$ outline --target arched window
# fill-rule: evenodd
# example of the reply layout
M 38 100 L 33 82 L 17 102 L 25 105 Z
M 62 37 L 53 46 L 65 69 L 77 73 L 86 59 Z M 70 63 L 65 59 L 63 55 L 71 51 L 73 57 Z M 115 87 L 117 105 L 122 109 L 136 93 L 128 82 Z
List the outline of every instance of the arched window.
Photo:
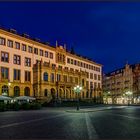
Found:
M 44 96 L 47 96 L 48 94 L 48 90 L 46 88 L 44 91 Z
M 53 99 L 55 98 L 55 89 L 53 87 L 51 90 L 51 94 Z
M 7 96 L 9 94 L 9 90 L 8 86 L 4 85 L 3 87 L 2 85 L 2 94 L 5 93 L 7 93 Z
M 26 96 L 30 96 L 30 88 L 29 87 L 25 87 L 24 92 L 25 97 Z
M 14 96 L 20 96 L 20 88 L 17 86 L 15 86 L 14 89 Z
M 63 97 L 62 93 L 62 89 L 59 89 L 59 97 L 62 98 Z
M 44 74 L 44 81 L 48 81 L 48 73 L 46 71 Z

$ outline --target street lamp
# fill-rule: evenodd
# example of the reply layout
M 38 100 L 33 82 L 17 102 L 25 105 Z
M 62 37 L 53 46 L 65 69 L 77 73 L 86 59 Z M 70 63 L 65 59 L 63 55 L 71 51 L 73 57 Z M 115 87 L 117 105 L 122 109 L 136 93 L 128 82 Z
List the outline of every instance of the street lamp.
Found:
M 131 91 L 127 91 L 125 94 L 128 98 L 128 106 L 129 104 L 129 103 L 132 93 Z
M 11 86 L 11 83 L 8 83 L 8 86 Z
M 79 104 L 79 95 L 82 89 L 82 87 L 78 85 L 74 87 L 74 92 L 77 93 L 77 111 L 80 109 Z

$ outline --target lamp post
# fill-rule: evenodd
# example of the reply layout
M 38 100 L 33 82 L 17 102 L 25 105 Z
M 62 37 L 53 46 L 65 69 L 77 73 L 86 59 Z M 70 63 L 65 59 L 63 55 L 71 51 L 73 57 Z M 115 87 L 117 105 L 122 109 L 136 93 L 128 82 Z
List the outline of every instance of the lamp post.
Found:
M 79 105 L 80 107 L 79 102 L 79 95 L 82 89 L 82 87 L 78 85 L 74 87 L 74 92 L 77 93 L 77 112 L 80 108 Z
M 129 102 L 131 98 L 132 92 L 130 91 L 128 91 L 124 94 L 127 96 L 128 100 L 128 104 L 129 106 Z

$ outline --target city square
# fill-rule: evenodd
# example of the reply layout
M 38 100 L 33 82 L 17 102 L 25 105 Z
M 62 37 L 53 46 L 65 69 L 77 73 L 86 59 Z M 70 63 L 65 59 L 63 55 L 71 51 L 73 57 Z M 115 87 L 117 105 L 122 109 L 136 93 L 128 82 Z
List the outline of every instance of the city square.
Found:
M 140 33 L 140 2 L 131 3 L 119 2 L 41 2 L 23 2 L 0 2 L 0 94 L 0 139 L 44 139 L 53 140 L 55 139 L 70 140 L 123 139 L 140 139 L 140 47 L 139 35 Z
M 139 114 L 140 116 L 140 107 L 116 106 L 97 106 L 99 107 L 85 108 L 81 108 L 82 112 L 77 113 L 74 108 L 44 108 L 38 111 L 23 111 L 15 112 L 17 111 L 9 112 L 1 112 L 0 115 L 0 139 L 69 139 L 80 140 L 87 139 L 85 140 L 100 139 L 140 139 L 140 132 L 139 134 L 140 129 L 139 125 L 140 121 Z

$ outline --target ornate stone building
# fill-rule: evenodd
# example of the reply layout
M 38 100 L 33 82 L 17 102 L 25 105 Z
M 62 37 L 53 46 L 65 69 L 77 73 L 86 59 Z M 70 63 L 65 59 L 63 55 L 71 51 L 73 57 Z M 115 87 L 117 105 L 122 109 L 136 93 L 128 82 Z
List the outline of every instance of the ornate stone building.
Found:
M 9 94 L 9 96 L 17 96 L 24 95 L 33 96 L 39 99 L 46 100 L 52 97 L 71 100 L 76 98 L 76 95 L 73 90 L 75 85 L 80 85 L 84 88 L 79 96 L 83 99 L 89 99 L 101 97 L 102 89 L 102 65 L 92 61 L 86 58 L 67 51 L 65 46 L 61 46 L 56 44 L 56 46 L 52 46 L 48 43 L 44 43 L 37 39 L 32 39 L 29 35 L 25 34 L 19 35 L 17 31 L 12 29 L 8 30 L 4 29 L 0 29 L 0 72 L 1 70 L 0 79 L 0 94 L 5 92 Z
M 127 64 L 123 67 L 124 68 L 118 69 L 110 73 L 104 75 L 103 78 L 103 88 L 104 98 L 104 102 L 113 103 L 123 104 L 127 104 L 131 97 L 131 99 L 130 103 L 139 103 L 140 101 L 139 99 L 140 95 L 140 64 L 136 64 L 132 65 Z M 127 96 L 126 92 L 130 92 L 132 94 L 130 98 Z M 107 100 L 109 101 L 106 101 Z

